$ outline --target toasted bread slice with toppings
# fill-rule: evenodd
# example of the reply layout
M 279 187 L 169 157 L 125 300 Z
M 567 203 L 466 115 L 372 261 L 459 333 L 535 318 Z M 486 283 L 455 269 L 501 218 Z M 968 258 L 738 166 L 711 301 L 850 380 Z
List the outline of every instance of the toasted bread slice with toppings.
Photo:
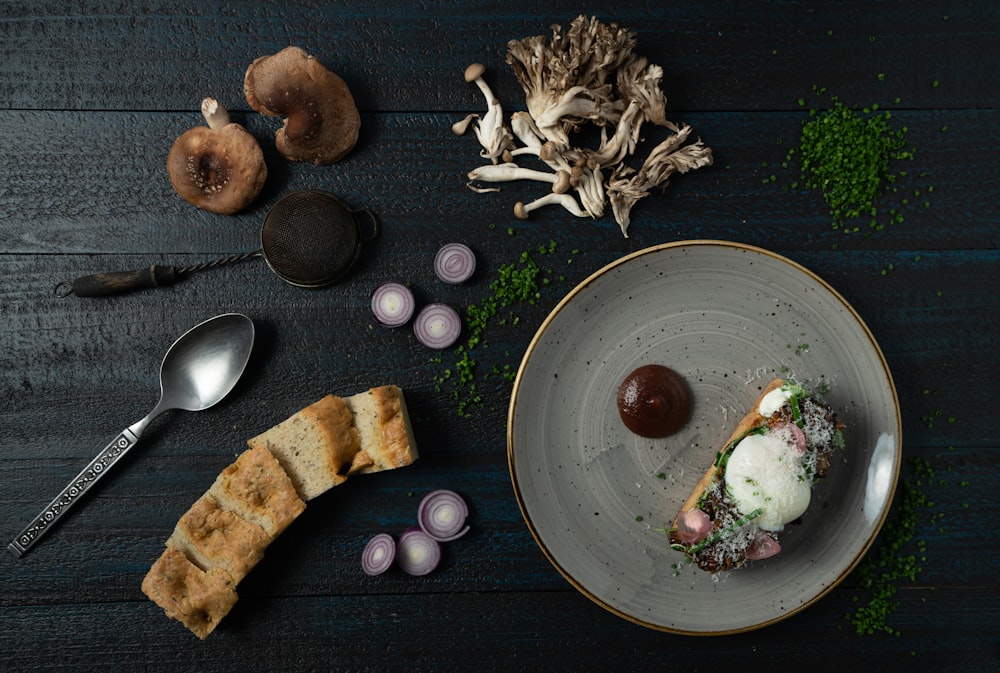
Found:
M 777 378 L 764 387 L 750 410 L 739 422 L 681 508 L 667 533 L 672 547 L 684 553 L 703 570 L 713 572 L 741 567 L 747 560 L 762 560 L 781 552 L 778 536 L 785 526 L 803 515 L 809 505 L 812 489 L 818 479 L 826 475 L 832 450 L 843 445 L 842 424 L 829 406 L 813 397 L 797 383 Z
M 731 452 L 738 440 L 745 436 L 753 430 L 766 424 L 769 420 L 759 413 L 761 402 L 768 394 L 784 385 L 786 380 L 778 378 L 770 381 L 757 398 L 748 413 L 742 418 L 730 436 L 723 444 L 715 460 L 705 473 L 681 508 L 672 525 L 676 527 L 681 513 L 690 510 L 696 506 L 717 476 L 726 451 Z

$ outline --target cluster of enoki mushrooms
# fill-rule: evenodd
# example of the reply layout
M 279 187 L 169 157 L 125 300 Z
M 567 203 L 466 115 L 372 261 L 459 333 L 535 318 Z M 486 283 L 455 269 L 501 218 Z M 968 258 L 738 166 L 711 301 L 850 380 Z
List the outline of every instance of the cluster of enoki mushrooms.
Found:
M 509 41 L 506 60 L 526 94 L 526 111 L 513 112 L 507 125 L 501 104 L 483 78 L 485 66 L 473 63 L 465 72 L 466 81 L 477 85 L 485 97 L 488 109 L 484 115 L 472 114 L 453 125 L 452 130 L 460 136 L 471 126 L 483 149 L 480 154 L 491 162 L 468 173 L 469 187 L 478 192 L 500 191 L 497 187 L 485 187 L 481 184 L 528 179 L 551 184 L 550 192 L 529 203 L 517 202 L 513 212 L 522 219 L 543 206 L 558 204 L 577 217 L 601 218 L 609 201 L 623 235 L 627 238 L 632 206 L 656 187 L 665 188 L 674 173 L 683 173 L 712 164 L 712 151 L 698 139 L 688 142 L 692 127 L 666 120 L 666 98 L 660 87 L 664 69 L 633 53 L 637 36 L 623 28 L 580 15 L 563 35 L 560 26 L 553 26 L 552 38 L 542 35 Z M 645 122 L 667 129 L 667 138 L 651 149 L 638 171 L 625 161 L 635 154 Z M 589 124 L 600 129 L 597 149 L 572 144 Z M 550 170 L 522 167 L 517 160 L 531 156 Z

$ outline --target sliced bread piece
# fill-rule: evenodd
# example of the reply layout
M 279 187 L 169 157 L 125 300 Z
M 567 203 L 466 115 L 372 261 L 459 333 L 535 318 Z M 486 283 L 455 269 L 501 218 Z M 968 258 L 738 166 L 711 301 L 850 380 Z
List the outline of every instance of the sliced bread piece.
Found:
M 263 528 L 271 540 L 279 536 L 290 523 L 304 511 L 306 505 L 299 497 L 290 479 L 274 456 L 265 447 L 261 446 L 243 452 L 235 462 L 222 471 L 208 492 L 222 507 Z
M 222 508 L 214 496 L 206 492 L 180 519 L 166 544 L 179 550 L 190 560 L 203 570 L 218 568 L 226 570 L 236 583 L 240 582 L 262 558 L 271 538 L 260 525 L 248 521 L 236 513 Z
M 376 472 L 410 465 L 419 456 L 402 392 L 397 386 L 384 386 L 345 399 L 329 395 L 247 442 L 251 446 L 220 474 L 211 487 L 180 520 L 168 542 L 168 546 L 143 580 L 143 591 L 171 617 L 182 622 L 203 640 L 236 602 L 235 584 L 260 560 L 264 550 L 306 507 L 305 501 L 338 484 L 352 474 Z
M 345 481 L 360 447 L 359 433 L 352 423 L 352 412 L 340 397 L 329 395 L 306 407 L 267 431 L 248 440 L 248 445 L 253 448 L 266 447 L 277 459 L 291 479 L 300 498 L 308 501 Z
M 360 449 L 352 467 L 352 472 L 370 473 L 402 467 L 413 463 L 419 456 L 402 390 L 393 384 L 372 389 L 343 399 L 353 414 L 355 424 L 360 434 Z
M 167 547 L 144 578 L 141 586 L 143 593 L 164 610 L 167 616 L 180 622 L 202 640 L 208 636 L 237 602 L 238 596 L 235 590 L 236 583 L 226 570 L 219 568 L 204 571 L 192 563 L 177 549 Z

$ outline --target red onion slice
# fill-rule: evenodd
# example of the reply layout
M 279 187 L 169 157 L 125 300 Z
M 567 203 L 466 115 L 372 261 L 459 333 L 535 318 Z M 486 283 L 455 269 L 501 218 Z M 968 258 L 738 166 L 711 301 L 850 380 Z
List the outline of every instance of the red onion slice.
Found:
M 443 282 L 456 285 L 467 281 L 474 273 L 476 266 L 476 257 L 470 248 L 460 243 L 451 243 L 445 245 L 438 250 L 434 260 L 434 271 L 438 278 Z
M 407 323 L 413 315 L 415 308 L 415 300 L 412 291 L 403 284 L 389 281 L 379 285 L 373 292 L 371 296 L 371 310 L 376 321 L 386 327 L 398 327 Z
M 381 533 L 371 538 L 363 550 L 362 559 L 362 568 L 365 573 L 370 576 L 380 575 L 390 568 L 396 558 L 396 544 L 392 536 L 386 533 Z
M 428 574 L 434 570 L 440 562 L 442 553 L 440 543 L 419 528 L 411 528 L 401 536 L 397 545 L 397 560 L 399 567 L 409 574 L 415 576 L 420 576 Z
M 682 543 L 690 545 L 701 541 L 707 538 L 712 531 L 712 522 L 709 516 L 702 510 L 698 508 L 693 508 L 683 512 L 678 516 L 677 523 L 677 536 Z
M 759 530 L 746 553 L 747 559 L 752 560 L 763 560 L 780 553 L 781 547 L 777 540 L 772 536 Z
M 423 498 L 418 508 L 417 517 L 420 528 L 429 535 L 440 542 L 447 542 L 457 539 L 469 531 L 469 526 L 465 524 L 468 514 L 468 507 L 464 500 L 455 492 L 445 489 L 439 489 L 430 493 Z
M 418 314 L 414 324 L 414 333 L 419 342 L 428 347 L 436 349 L 444 349 L 454 344 L 461 334 L 462 324 L 458 313 L 450 306 L 440 303 L 427 304 Z

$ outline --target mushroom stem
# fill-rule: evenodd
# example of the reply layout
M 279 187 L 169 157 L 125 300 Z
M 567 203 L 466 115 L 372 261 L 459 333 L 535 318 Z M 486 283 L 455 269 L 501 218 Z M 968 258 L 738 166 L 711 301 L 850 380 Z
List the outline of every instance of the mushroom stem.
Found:
M 504 163 L 502 164 L 490 164 L 479 167 L 468 173 L 467 177 L 470 181 L 493 182 L 503 182 L 519 180 L 533 180 L 553 184 L 553 192 L 560 193 L 566 192 L 570 186 L 570 178 L 568 173 L 564 171 L 559 171 L 555 173 L 549 173 L 521 167 L 513 163 Z
M 527 219 L 529 213 L 547 205 L 560 205 L 572 214 L 578 217 L 585 217 L 589 214 L 581 209 L 573 197 L 569 194 L 565 193 L 561 194 L 552 192 L 530 203 L 517 202 L 514 207 L 514 213 L 517 218 L 522 219 Z
M 483 94 L 487 105 L 487 112 L 477 122 L 474 131 L 483 149 L 481 156 L 491 159 L 495 164 L 505 151 L 513 148 L 513 139 L 509 131 L 504 125 L 502 106 L 488 85 L 482 77 L 485 71 L 485 66 L 477 62 L 467 67 L 464 75 L 466 82 L 475 83 Z
M 467 83 L 475 83 L 483 94 L 486 100 L 488 106 L 499 104 L 491 89 L 482 77 L 485 72 L 485 65 L 478 63 L 472 63 L 465 71 L 464 76 Z
M 582 171 L 576 184 L 576 190 L 580 197 L 580 201 L 585 211 L 593 218 L 600 218 L 604 212 L 604 198 L 605 194 L 603 182 L 603 177 L 599 168 L 587 168 Z
M 218 129 L 228 125 L 231 121 L 227 109 L 215 99 L 207 96 L 202 102 L 201 107 L 201 111 L 206 122 L 211 129 Z
M 539 148 L 543 143 L 542 134 L 537 128 L 529 114 L 523 111 L 514 111 L 511 116 L 511 128 L 513 133 L 525 146 Z
M 472 122 L 479 119 L 478 115 L 474 113 L 468 115 L 463 119 L 453 124 L 451 128 L 453 133 L 460 136 L 465 134 Z

